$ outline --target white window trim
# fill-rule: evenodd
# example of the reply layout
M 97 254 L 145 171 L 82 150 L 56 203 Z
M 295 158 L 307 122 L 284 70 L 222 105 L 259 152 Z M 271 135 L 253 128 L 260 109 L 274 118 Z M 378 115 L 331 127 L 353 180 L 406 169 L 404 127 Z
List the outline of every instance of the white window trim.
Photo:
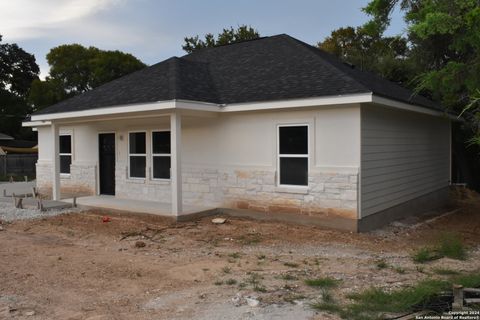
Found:
M 153 160 L 155 156 L 162 156 L 167 157 L 167 156 L 171 158 L 171 153 L 154 153 L 153 150 L 153 133 L 156 132 L 170 132 L 171 135 L 171 130 L 163 129 L 165 130 L 151 130 L 150 133 L 150 141 L 151 153 L 150 157 L 151 161 L 150 172 L 151 170 L 151 174 L 150 176 L 152 181 L 171 181 L 171 167 L 170 170 L 170 178 L 154 178 L 154 173 L 153 175 L 154 170 L 153 165 L 154 167 L 154 160 Z
M 73 135 L 70 133 L 62 133 L 58 135 L 60 141 L 60 137 L 65 136 L 69 136 L 70 138 L 70 142 L 71 148 L 70 153 L 62 153 L 59 151 L 59 158 L 60 160 L 61 156 L 70 156 L 70 173 L 64 173 L 60 172 L 60 177 L 67 178 L 71 176 L 71 165 L 73 162 Z M 61 166 L 60 165 L 59 170 L 61 170 Z M 60 151 L 60 143 L 59 145 L 59 149 Z
M 128 138 L 127 148 L 128 152 L 128 165 L 127 172 L 129 181 L 130 180 L 136 180 L 145 181 L 147 177 L 147 171 L 148 165 L 147 161 L 148 157 L 148 148 L 147 150 L 148 142 L 147 144 L 148 132 L 145 130 L 136 130 L 134 131 L 129 131 L 127 132 Z M 143 154 L 134 153 L 130 153 L 130 134 L 133 133 L 145 133 L 145 153 Z M 130 165 L 131 156 L 144 156 L 145 158 L 145 177 L 133 177 L 129 174 L 131 174 L 131 163 Z
M 301 190 L 307 190 L 309 187 L 309 183 L 308 179 L 310 170 L 310 156 L 311 152 L 310 139 L 310 123 L 288 123 L 286 124 L 279 124 L 276 126 L 277 134 L 277 165 L 276 184 L 278 188 L 294 189 Z M 307 154 L 280 154 L 280 128 L 285 127 L 294 127 L 297 126 L 307 126 Z M 298 185 L 280 184 L 280 158 L 307 158 L 307 185 Z

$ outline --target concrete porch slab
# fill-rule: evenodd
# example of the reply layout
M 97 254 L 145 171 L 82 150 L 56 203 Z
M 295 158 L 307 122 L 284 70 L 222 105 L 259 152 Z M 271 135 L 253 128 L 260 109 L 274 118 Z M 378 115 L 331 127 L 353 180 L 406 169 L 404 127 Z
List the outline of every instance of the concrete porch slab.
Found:
M 217 208 L 184 205 L 182 214 L 178 217 L 172 214 L 171 205 L 168 203 L 164 203 L 153 201 L 149 201 L 117 198 L 116 196 L 103 195 L 97 196 L 89 196 L 77 198 L 77 205 L 81 207 L 94 208 L 135 213 L 140 213 L 157 215 L 176 219 L 177 220 L 185 220 L 181 218 L 207 215 L 215 212 Z M 71 204 L 73 203 L 73 198 L 68 199 L 64 199 L 61 201 Z

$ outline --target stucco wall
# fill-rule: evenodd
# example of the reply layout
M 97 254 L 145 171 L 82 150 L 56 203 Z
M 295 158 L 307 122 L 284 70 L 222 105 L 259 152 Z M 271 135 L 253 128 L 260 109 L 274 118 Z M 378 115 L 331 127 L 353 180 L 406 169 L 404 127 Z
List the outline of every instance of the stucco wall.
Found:
M 404 111 L 400 111 L 379 106 L 371 105 L 362 105 L 362 116 L 361 130 L 362 134 L 361 157 L 361 215 L 364 217 L 446 187 L 449 185 L 450 175 L 450 123 L 448 119 Z
M 360 109 L 358 105 L 325 107 L 316 110 L 253 112 L 214 115 L 210 117 L 182 116 L 182 149 L 183 193 L 184 203 L 208 206 L 225 206 L 272 212 L 287 211 L 308 214 L 338 214 L 352 218 L 356 218 L 358 173 L 360 162 Z M 169 117 L 165 116 L 124 120 L 91 122 L 87 124 L 65 124 L 60 130 L 71 132 L 74 138 L 72 166 L 88 167 L 98 177 L 98 132 L 116 132 L 116 196 L 120 197 L 170 202 L 170 181 L 155 181 L 148 179 L 128 179 L 128 131 L 169 129 Z M 310 149 L 309 188 L 301 193 L 276 187 L 277 155 L 277 124 L 309 124 Z M 39 171 L 39 185 L 50 179 L 41 177 L 49 172 L 45 167 L 51 165 L 52 141 L 49 128 L 39 128 L 40 163 L 44 171 Z M 98 188 L 96 179 L 87 174 L 90 188 L 96 193 Z M 72 175 L 69 180 L 61 179 L 62 187 L 78 180 Z M 150 137 L 147 133 L 147 150 L 150 149 Z M 147 168 L 151 167 L 151 158 L 147 156 Z

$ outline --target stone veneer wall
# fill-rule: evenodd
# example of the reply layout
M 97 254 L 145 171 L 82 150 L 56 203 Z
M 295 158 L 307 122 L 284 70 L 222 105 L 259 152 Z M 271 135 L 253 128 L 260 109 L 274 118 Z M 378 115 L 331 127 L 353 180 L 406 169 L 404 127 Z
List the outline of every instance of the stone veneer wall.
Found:
M 96 166 L 91 164 L 72 164 L 71 167 L 70 177 L 60 177 L 61 190 L 62 196 L 66 197 L 74 195 L 77 196 L 96 195 Z M 52 195 L 52 162 L 38 161 L 36 165 L 36 184 L 40 194 L 50 199 Z
M 296 213 L 310 215 L 333 215 L 348 218 L 357 218 L 357 193 L 358 175 L 350 173 L 336 173 L 310 172 L 308 192 L 296 192 L 291 188 L 276 187 L 275 171 L 253 170 L 216 169 L 183 167 L 183 199 L 185 204 L 234 208 L 265 212 L 275 212 Z
M 353 219 L 357 218 L 357 196 L 358 174 L 354 173 L 336 173 L 310 172 L 308 192 L 297 192 L 276 186 L 275 172 L 266 170 L 226 169 L 219 169 L 185 166 L 181 169 L 183 173 L 183 200 L 185 204 L 209 207 L 220 207 L 244 209 L 263 212 L 274 212 L 296 213 L 314 216 L 318 215 L 327 216 L 340 216 Z M 171 199 L 171 189 L 169 181 L 151 181 L 147 179 L 127 179 L 127 167 L 117 163 L 116 170 L 116 197 L 154 201 L 169 203 Z M 61 178 L 62 193 L 71 193 L 86 195 L 95 194 L 96 174 L 96 166 L 72 164 L 70 178 Z M 51 163 L 42 163 L 38 161 L 37 166 L 37 185 L 43 194 L 51 194 Z

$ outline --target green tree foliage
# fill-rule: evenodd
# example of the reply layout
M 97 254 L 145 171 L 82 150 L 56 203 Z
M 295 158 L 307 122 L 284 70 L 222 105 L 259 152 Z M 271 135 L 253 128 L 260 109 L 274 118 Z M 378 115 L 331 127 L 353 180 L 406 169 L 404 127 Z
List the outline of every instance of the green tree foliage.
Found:
M 0 131 L 18 138 L 28 138 L 27 130 L 22 130 L 21 123 L 24 118 L 30 113 L 31 109 L 26 99 L 32 81 L 38 78 L 39 68 L 33 55 L 26 52 L 16 44 L 1 43 L 2 37 L 0 34 Z
M 47 60 L 50 66 L 49 76 L 43 81 L 38 80 L 33 82 L 28 100 L 34 105 L 36 110 L 40 109 L 58 102 L 68 97 L 85 92 L 103 84 L 143 68 L 147 66 L 132 55 L 118 51 L 107 51 L 101 50 L 95 47 L 87 47 L 77 44 L 63 45 L 51 49 L 47 56 Z
M 234 43 L 242 41 L 255 39 L 260 37 L 259 32 L 255 29 L 246 25 L 242 25 L 235 29 L 232 27 L 225 29 L 215 37 L 212 33 L 209 33 L 204 36 L 204 39 L 202 39 L 197 35 L 193 37 L 184 37 L 184 43 L 182 49 L 188 53 L 191 53 L 199 49 Z
M 318 47 L 336 56 L 359 69 L 373 72 L 395 82 L 402 83 L 407 82 L 412 71 L 406 58 L 408 53 L 407 40 L 398 36 L 392 37 L 384 37 L 375 29 L 370 30 L 363 26 L 355 28 L 351 27 L 340 28 L 332 32 L 330 36 L 317 44 Z
M 372 0 L 364 10 L 373 17 L 369 23 L 384 28 L 388 26 L 391 14 L 395 7 L 399 5 L 404 14 L 404 19 L 407 24 L 407 35 L 411 50 L 409 58 L 415 63 L 415 68 L 419 75 L 416 79 L 417 91 L 429 94 L 434 99 L 441 102 L 451 110 L 460 113 L 467 105 L 469 114 L 464 114 L 469 120 L 473 120 L 472 115 L 480 111 L 477 97 L 480 86 L 480 3 L 476 0 Z

